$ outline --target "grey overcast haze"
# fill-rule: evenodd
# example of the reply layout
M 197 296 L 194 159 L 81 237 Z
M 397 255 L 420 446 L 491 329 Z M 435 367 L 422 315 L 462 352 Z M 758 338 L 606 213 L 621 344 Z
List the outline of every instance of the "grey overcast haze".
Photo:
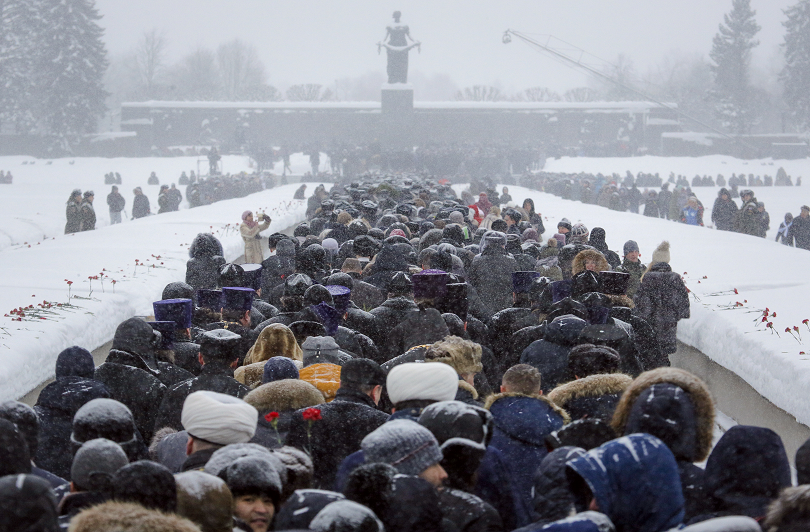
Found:
M 731 0 L 588 0 L 534 0 L 480 1 L 412 0 L 405 2 L 354 0 L 341 2 L 257 0 L 140 0 L 128 3 L 122 0 L 97 0 L 109 52 L 115 57 L 134 48 L 145 30 L 157 29 L 165 32 L 169 42 L 169 61 L 176 60 L 200 46 L 212 48 L 237 37 L 256 46 L 265 65 L 269 83 L 281 88 L 297 83 L 318 83 L 329 86 L 339 79 L 385 73 L 386 56 L 377 54 L 375 43 L 383 38 L 393 10 L 401 10 L 414 38 L 423 43 L 421 53 L 411 53 L 411 79 L 444 77 L 459 87 L 480 84 L 497 86 L 508 92 L 542 85 L 559 91 L 588 84 L 587 76 L 555 61 L 521 43 L 501 44 L 503 32 L 509 28 L 540 36 L 553 35 L 612 63 L 620 53 L 629 58 L 641 78 L 669 53 L 699 54 L 706 58 L 724 13 L 731 9 Z M 780 62 L 779 46 L 783 38 L 784 9 L 795 2 L 791 0 L 751 0 L 762 29 L 757 36 L 761 43 L 753 52 L 752 84 L 772 84 Z

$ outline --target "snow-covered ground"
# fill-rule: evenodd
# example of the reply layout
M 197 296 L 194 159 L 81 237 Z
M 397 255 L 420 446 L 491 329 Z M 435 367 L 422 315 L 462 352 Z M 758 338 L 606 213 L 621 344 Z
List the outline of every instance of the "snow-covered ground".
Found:
M 770 229 L 767 233 L 767 238 L 773 240 L 786 212 L 798 216 L 801 206 L 810 202 L 810 159 L 786 160 L 763 159 L 757 160 L 743 160 L 721 155 L 699 157 L 661 157 L 651 156 L 627 158 L 579 158 L 565 157 L 547 160 L 543 171 L 571 173 L 585 172 L 594 174 L 601 173 L 606 176 L 617 172 L 623 179 L 628 170 L 635 175 L 639 172 L 657 173 L 666 181 L 672 171 L 676 175 L 684 175 L 690 183 L 695 175 L 708 175 L 715 179 L 721 173 L 727 181 L 732 174 L 762 176 L 769 175 L 774 178 L 779 167 L 783 167 L 794 183 L 799 176 L 803 177 L 805 187 L 739 187 L 740 191 L 746 188 L 753 190 L 758 201 L 763 202 L 771 220 Z M 705 207 L 704 223 L 708 226 L 713 226 L 711 219 L 711 209 L 721 187 L 695 187 L 691 189 Z M 736 200 L 738 207 L 741 203 L 738 196 Z M 650 188 L 657 191 L 660 187 Z
M 111 185 L 104 185 L 104 173 L 119 172 L 123 178 L 118 190 L 127 201 L 125 212 L 131 214 L 134 188 L 140 186 L 150 201 L 153 214 L 158 211 L 157 197 L 160 186 L 146 184 L 150 173 L 155 170 L 161 184 L 177 183 L 182 172 L 208 173 L 208 162 L 206 157 L 146 158 L 67 158 L 47 160 L 23 156 L 0 156 L 0 171 L 10 171 L 14 177 L 13 185 L 0 184 L 0 251 L 10 246 L 30 243 L 64 234 L 66 202 L 73 189 L 92 190 L 95 194 L 94 204 L 97 217 L 97 229 L 111 224 L 105 197 L 111 192 Z M 222 170 L 227 173 L 252 172 L 249 157 L 225 155 L 222 161 Z M 308 158 L 300 153 L 291 156 L 291 167 L 294 175 L 302 175 L 310 170 Z M 188 204 L 185 198 L 186 186 L 178 186 L 184 196 L 180 209 L 188 209 Z M 326 170 L 328 158 L 322 153 L 321 168 Z M 281 163 L 277 163 L 275 170 L 279 176 L 282 170 Z M 126 216 L 123 223 L 128 223 L 130 216 Z
M 208 206 L 168 213 L 110 226 L 106 209 L 99 209 L 100 227 L 95 231 L 63 236 L 65 199 L 72 188 L 92 188 L 101 196 L 104 172 L 119 171 L 124 179 L 123 192 L 140 185 L 146 190 L 145 183 L 150 171 L 155 170 L 158 176 L 175 176 L 194 167 L 183 158 L 118 159 L 76 159 L 72 165 L 64 158 L 46 166 L 41 159 L 34 165 L 9 165 L 24 158 L 1 157 L 0 169 L 12 168 L 15 178 L 13 185 L 3 185 L 5 194 L 0 197 L 0 223 L 14 245 L 6 245 L 0 254 L 0 399 L 16 399 L 52 376 L 55 358 L 61 350 L 72 345 L 79 345 L 92 350 L 108 341 L 119 323 L 132 315 L 151 315 L 151 303 L 159 298 L 166 283 L 184 279 L 189 245 L 197 233 L 211 231 L 222 241 L 227 259 L 234 259 L 243 253 L 243 243 L 237 231 L 241 213 L 247 209 L 269 213 L 273 221 L 267 233 L 284 229 L 303 220 L 306 207 L 305 202 L 291 200 L 298 183 L 272 189 L 244 198 L 224 201 Z M 244 158 L 235 158 L 227 164 L 235 172 L 239 160 Z M 6 222 L 20 219 L 36 222 L 31 224 Z M 31 305 L 35 307 L 23 310 L 24 316 L 12 311 Z

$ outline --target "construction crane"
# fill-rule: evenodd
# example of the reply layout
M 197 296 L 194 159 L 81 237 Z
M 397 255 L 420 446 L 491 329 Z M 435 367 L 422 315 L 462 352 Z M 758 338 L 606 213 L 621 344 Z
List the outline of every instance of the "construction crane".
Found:
M 664 102 L 618 80 L 583 62 L 581 57 L 587 52 L 561 40 L 557 39 L 561 42 L 576 49 L 580 52 L 580 58 L 575 58 L 570 56 L 558 49 L 552 48 L 548 42 L 556 37 L 549 35 L 546 43 L 539 42 L 523 33 L 508 28 L 503 34 L 502 43 L 508 44 L 512 42 L 512 36 L 517 38 L 541 51 L 549 54 L 554 58 L 560 60 L 565 64 L 583 70 L 596 77 L 618 86 L 626 90 L 675 113 L 679 116 L 688 119 L 721 136 L 756 150 L 755 147 L 743 141 L 738 137 L 731 135 L 679 110 L 677 106 Z

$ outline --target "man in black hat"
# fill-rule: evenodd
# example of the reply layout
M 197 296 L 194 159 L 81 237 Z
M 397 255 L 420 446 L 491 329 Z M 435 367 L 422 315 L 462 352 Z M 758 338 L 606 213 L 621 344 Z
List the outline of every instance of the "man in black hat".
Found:
M 364 437 L 375 430 L 388 420 L 388 415 L 380 411 L 377 407 L 386 378 L 384 371 L 375 362 L 365 359 L 355 359 L 346 362 L 342 367 L 339 388 L 335 398 L 332 402 L 318 406 L 322 419 L 311 423 L 303 418 L 303 409 L 295 412 L 291 420 L 290 430 L 285 444 L 310 451 L 314 466 L 313 488 L 333 489 L 336 473 L 342 461 L 353 452 L 360 450 L 360 444 Z
M 307 275 L 302 273 L 293 273 L 286 277 L 284 282 L 274 287 L 269 295 L 269 300 L 271 304 L 277 307 L 281 310 L 275 317 L 255 328 L 260 329 L 271 323 L 281 323 L 287 325 L 293 321 L 293 317 L 303 308 L 303 296 L 307 289 L 314 284 L 313 280 Z
M 513 360 L 507 360 L 509 356 L 509 351 L 512 335 L 522 328 L 539 325 L 541 315 L 538 309 L 533 308 L 530 292 L 542 291 L 545 285 L 533 283 L 534 279 L 542 277 L 540 273 L 531 271 L 512 272 L 513 298 L 513 306 L 498 312 L 492 317 L 489 327 L 489 342 L 498 361 L 503 367 L 507 368 L 517 362 L 518 353 Z
M 165 392 L 154 427 L 156 431 L 166 427 L 182 430 L 181 415 L 185 399 L 193 392 L 202 390 L 216 392 L 240 398 L 244 397 L 251 390 L 233 378 L 233 370 L 238 366 L 240 357 L 245 355 L 239 351 L 243 338 L 234 332 L 222 328 L 204 332 L 198 339 L 200 344 L 199 362 L 202 367 L 199 376 L 174 385 Z
M 374 340 L 383 340 L 390 330 L 400 323 L 405 317 L 410 312 L 419 310 L 413 299 L 413 287 L 411 276 L 404 272 L 396 272 L 388 285 L 388 290 L 387 299 L 381 304 L 369 312 L 377 319 L 378 333 Z M 378 345 L 384 344 L 378 341 Z
M 192 298 L 165 298 L 152 304 L 156 321 L 166 321 L 174 323 L 174 328 L 169 334 L 169 339 L 173 345 L 172 350 L 174 354 L 174 364 L 193 375 L 199 375 L 200 367 L 198 360 L 199 345 L 190 341 L 192 321 L 194 308 Z
M 94 379 L 105 385 L 111 397 L 127 406 L 133 413 L 137 428 L 147 442 L 151 439 L 154 425 L 166 388 L 159 378 L 161 372 L 154 351 L 160 338 L 147 323 L 140 318 L 130 318 L 119 325 L 114 335 L 112 347 L 105 362 L 95 370 Z
M 249 349 L 253 346 L 258 335 L 250 329 L 252 301 L 255 292 L 252 288 L 234 287 L 223 287 L 222 294 L 221 321 L 208 326 L 208 330 L 223 329 L 236 333 L 242 338 L 237 350 L 240 366 Z

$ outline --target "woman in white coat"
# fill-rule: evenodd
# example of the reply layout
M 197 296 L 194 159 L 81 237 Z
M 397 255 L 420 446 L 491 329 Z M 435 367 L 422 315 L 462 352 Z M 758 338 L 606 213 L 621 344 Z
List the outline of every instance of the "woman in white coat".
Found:
M 272 219 L 266 214 L 261 215 L 263 220 L 261 224 L 253 220 L 253 213 L 250 211 L 245 211 L 242 215 L 243 222 L 240 226 L 240 232 L 245 244 L 245 263 L 251 263 L 258 264 L 264 260 L 259 233 L 269 227 Z

